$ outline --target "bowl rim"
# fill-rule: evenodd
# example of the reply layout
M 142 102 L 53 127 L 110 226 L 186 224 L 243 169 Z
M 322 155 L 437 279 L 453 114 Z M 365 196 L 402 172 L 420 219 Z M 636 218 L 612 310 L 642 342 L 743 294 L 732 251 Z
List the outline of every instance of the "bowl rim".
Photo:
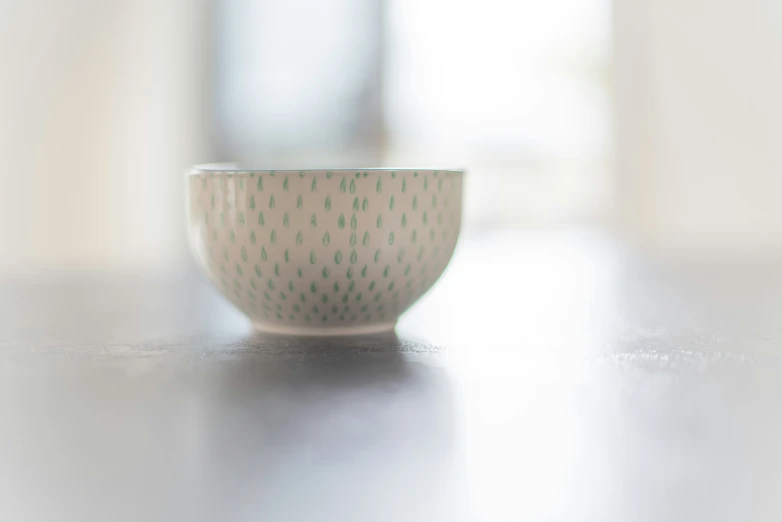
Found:
M 429 172 L 440 172 L 464 175 L 467 170 L 463 168 L 409 167 L 398 167 L 339 168 L 269 169 L 242 168 L 232 163 L 209 163 L 207 164 L 199 164 L 191 166 L 187 171 L 186 175 L 200 175 L 204 174 L 217 175 L 226 175 L 260 173 L 350 173 L 371 171 L 375 172 L 402 173 Z

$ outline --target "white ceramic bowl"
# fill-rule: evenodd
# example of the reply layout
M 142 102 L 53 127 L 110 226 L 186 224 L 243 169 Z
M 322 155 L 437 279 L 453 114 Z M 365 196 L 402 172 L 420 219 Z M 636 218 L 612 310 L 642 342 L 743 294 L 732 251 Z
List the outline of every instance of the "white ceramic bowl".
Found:
M 391 330 L 400 314 L 431 287 L 449 262 L 456 244 L 461 220 L 463 170 L 395 169 L 327 170 L 233 170 L 229 167 L 207 166 L 193 167 L 187 178 L 190 240 L 196 259 L 224 295 L 249 317 L 256 328 L 277 333 L 340 335 Z

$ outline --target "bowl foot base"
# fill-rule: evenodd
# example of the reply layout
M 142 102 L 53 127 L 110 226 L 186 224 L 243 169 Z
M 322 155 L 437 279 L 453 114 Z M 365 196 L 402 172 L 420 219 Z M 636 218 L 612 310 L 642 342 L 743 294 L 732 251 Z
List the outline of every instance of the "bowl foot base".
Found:
M 394 330 L 396 321 L 366 325 L 348 326 L 319 327 L 313 326 L 298 326 L 276 325 L 252 321 L 252 325 L 257 331 L 275 334 L 285 335 L 306 336 L 342 336 L 365 335 L 389 332 Z

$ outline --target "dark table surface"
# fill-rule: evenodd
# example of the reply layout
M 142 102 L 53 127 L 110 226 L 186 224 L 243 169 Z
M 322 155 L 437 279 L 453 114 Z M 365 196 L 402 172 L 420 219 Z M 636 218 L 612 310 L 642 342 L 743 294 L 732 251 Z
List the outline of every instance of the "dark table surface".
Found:
M 665 263 L 648 259 L 597 233 L 568 230 L 467 234 L 439 285 L 400 321 L 396 334 L 353 338 L 292 338 L 258 334 L 194 271 L 167 277 L 108 274 L 62 274 L 6 281 L 0 295 L 0 520 L 115 521 L 185 520 L 344 521 L 576 520 L 607 521 L 780 520 L 782 516 L 782 275 L 779 263 Z

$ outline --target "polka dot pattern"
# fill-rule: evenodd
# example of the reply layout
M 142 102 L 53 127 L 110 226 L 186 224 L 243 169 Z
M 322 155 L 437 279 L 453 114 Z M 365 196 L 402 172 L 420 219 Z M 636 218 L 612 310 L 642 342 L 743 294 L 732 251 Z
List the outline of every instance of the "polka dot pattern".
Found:
M 458 236 L 461 221 L 462 171 L 405 170 L 335 171 L 196 171 L 188 177 L 190 238 L 197 259 L 221 291 L 261 329 L 306 333 L 310 330 L 349 332 L 354 329 L 392 326 L 398 316 L 433 285 L 451 258 Z

